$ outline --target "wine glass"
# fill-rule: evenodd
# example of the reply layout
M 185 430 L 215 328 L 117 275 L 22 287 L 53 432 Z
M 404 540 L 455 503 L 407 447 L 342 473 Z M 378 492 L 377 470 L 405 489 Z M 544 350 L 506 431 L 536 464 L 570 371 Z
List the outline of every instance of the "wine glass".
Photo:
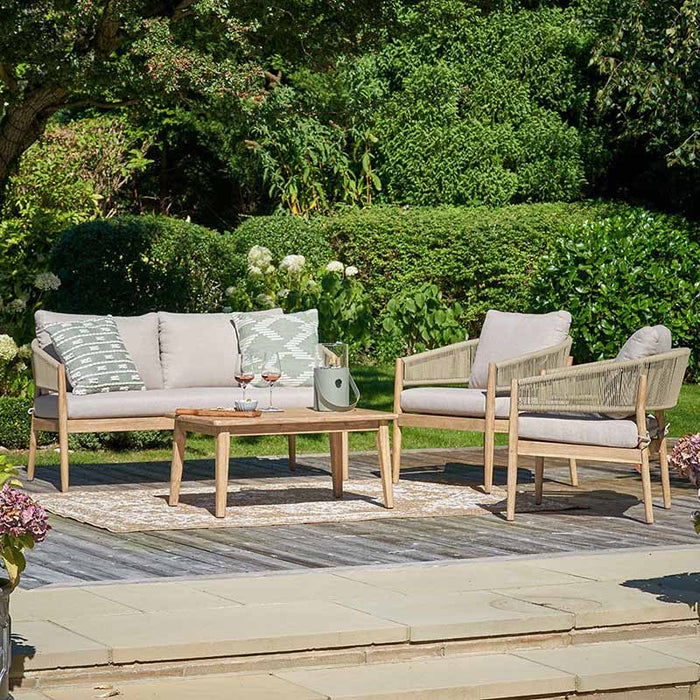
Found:
M 238 359 L 238 368 L 234 378 L 242 389 L 243 397 L 243 401 L 246 401 L 247 397 L 247 386 L 255 378 L 255 365 L 252 358 L 239 354 Z
M 261 410 L 272 412 L 283 410 L 273 406 L 272 399 L 272 390 L 274 383 L 280 379 L 281 375 L 281 365 L 279 353 L 275 352 L 265 354 L 262 365 L 261 375 L 263 380 L 269 383 L 269 404 L 267 408 Z

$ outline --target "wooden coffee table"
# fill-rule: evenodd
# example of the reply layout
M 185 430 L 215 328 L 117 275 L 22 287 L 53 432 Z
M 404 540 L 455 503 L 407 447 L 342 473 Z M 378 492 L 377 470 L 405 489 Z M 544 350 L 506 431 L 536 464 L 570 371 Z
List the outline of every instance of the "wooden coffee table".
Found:
M 345 412 L 321 412 L 308 408 L 301 408 L 272 413 L 263 413 L 260 417 L 252 418 L 171 415 L 174 419 L 173 451 L 169 505 L 174 506 L 178 505 L 187 431 L 216 436 L 215 480 L 216 484 L 215 515 L 220 518 L 225 516 L 229 473 L 230 436 L 251 436 L 312 434 L 329 433 L 333 492 L 335 498 L 341 498 L 343 493 L 343 478 L 344 446 L 348 444 L 343 438 L 344 433 L 353 432 L 376 431 L 379 461 L 385 506 L 393 509 L 393 492 L 389 438 L 389 423 L 396 418 L 396 414 L 366 409 L 355 409 Z

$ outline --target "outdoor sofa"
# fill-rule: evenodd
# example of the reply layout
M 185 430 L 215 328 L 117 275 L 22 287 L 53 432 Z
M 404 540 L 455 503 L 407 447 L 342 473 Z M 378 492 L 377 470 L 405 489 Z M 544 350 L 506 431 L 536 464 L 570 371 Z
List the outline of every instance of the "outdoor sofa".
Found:
M 34 410 L 32 415 L 28 469 L 28 479 L 34 479 L 38 430 L 59 433 L 61 491 L 69 488 L 68 434 L 146 430 L 172 430 L 175 422 L 169 415 L 178 408 L 209 408 L 232 405 L 236 398 L 241 398 L 241 391 L 233 377 L 238 355 L 238 340 L 231 313 L 187 314 L 160 312 L 131 317 L 113 317 L 122 340 L 146 387 L 146 391 L 122 391 L 75 395 L 67 379 L 65 368 L 59 361 L 46 328 L 52 323 L 99 318 L 95 316 L 68 314 L 40 310 L 35 313 L 36 337 L 32 344 L 32 363 L 35 386 Z M 306 407 L 313 405 L 313 386 L 275 386 L 274 402 L 281 408 Z M 266 405 L 268 391 L 265 387 L 248 386 L 248 397 L 260 400 L 261 407 Z M 294 466 L 295 453 L 294 436 L 289 436 L 290 466 Z

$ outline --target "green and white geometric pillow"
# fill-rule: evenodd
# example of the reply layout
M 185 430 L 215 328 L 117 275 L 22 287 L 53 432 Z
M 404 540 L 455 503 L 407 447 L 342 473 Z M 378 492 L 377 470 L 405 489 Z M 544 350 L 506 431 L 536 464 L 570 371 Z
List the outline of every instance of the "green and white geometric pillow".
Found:
M 65 366 L 67 377 L 73 387 L 72 391 L 74 395 L 83 395 L 97 393 L 123 391 L 142 391 L 146 389 L 138 371 L 119 334 L 115 321 L 110 316 L 97 319 L 52 323 L 45 327 L 51 338 L 52 343 L 61 361 Z
M 238 325 L 240 349 L 241 355 L 259 365 L 266 354 L 279 353 L 282 374 L 277 386 L 297 387 L 313 385 L 313 370 L 317 363 L 318 329 L 318 311 L 313 309 L 307 311 L 281 315 L 267 315 L 246 319 L 246 322 Z M 258 373 L 255 384 L 259 386 L 265 386 Z

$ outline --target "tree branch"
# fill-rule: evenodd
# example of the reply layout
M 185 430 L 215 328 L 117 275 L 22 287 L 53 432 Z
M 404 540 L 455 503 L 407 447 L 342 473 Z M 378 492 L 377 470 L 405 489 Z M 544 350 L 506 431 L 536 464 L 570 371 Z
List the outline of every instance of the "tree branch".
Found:
M 96 99 L 87 98 L 86 99 L 73 102 L 69 102 L 64 105 L 67 108 L 73 108 L 87 106 L 91 106 L 104 109 L 110 109 L 127 106 L 138 104 L 141 100 L 133 99 L 113 102 L 94 100 Z

